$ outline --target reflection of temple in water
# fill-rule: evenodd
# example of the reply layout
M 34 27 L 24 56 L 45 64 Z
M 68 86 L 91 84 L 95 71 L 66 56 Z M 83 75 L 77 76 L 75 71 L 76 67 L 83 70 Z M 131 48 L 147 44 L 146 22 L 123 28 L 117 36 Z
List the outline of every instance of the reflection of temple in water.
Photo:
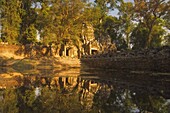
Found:
M 68 94 L 77 93 L 79 96 L 79 98 L 78 98 L 81 104 L 84 108 L 89 110 L 94 106 L 95 102 L 101 101 L 98 103 L 102 105 L 102 103 L 108 104 L 108 106 L 112 106 L 113 102 L 117 102 L 119 104 L 125 104 L 127 100 L 131 102 L 132 97 L 138 99 L 134 96 L 147 93 L 148 95 L 152 95 L 154 96 L 158 95 L 158 92 L 151 91 L 147 89 L 147 92 L 142 89 L 143 88 L 138 86 L 139 89 L 136 89 L 136 91 L 134 91 L 134 85 L 130 85 L 130 83 L 128 86 L 124 84 L 119 84 L 106 81 L 104 82 L 103 80 L 102 82 L 98 80 L 79 77 L 59 76 L 60 77 L 55 77 L 51 78 L 47 77 L 38 77 L 34 79 L 37 82 L 31 82 L 34 84 L 43 87 L 48 87 L 51 89 L 55 89 L 62 92 L 64 94 Z M 144 91 L 142 92 L 141 92 L 142 90 Z
M 69 95 L 73 93 L 77 94 L 79 98 L 77 98 L 78 100 L 84 108 L 89 109 L 92 107 L 93 103 L 93 99 L 95 94 L 99 88 L 99 84 L 96 82 L 89 80 L 83 79 L 80 77 L 59 76 L 57 77 L 48 77 L 28 76 L 30 75 L 26 76 L 26 74 L 24 77 L 20 77 L 16 78 L 17 86 L 13 87 L 15 88 L 20 87 L 28 89 L 33 89 L 36 97 L 41 96 L 41 92 L 37 91 L 39 89 L 47 88 L 53 90 Z M 4 100 L 3 91 L 1 96 L 1 90 L 0 92 L 0 102 Z
M 75 92 L 78 94 L 79 94 L 79 100 L 83 106 L 87 109 L 90 109 L 92 107 L 93 103 L 94 96 L 101 87 L 101 84 L 98 83 L 94 81 L 90 80 L 83 79 L 80 77 L 55 77 L 50 79 L 45 77 L 41 77 L 43 78 L 39 78 L 41 82 L 39 83 L 43 86 L 48 87 L 51 89 L 56 89 L 61 91 L 62 89 L 63 93 L 69 93 L 67 94 Z
M 104 106 L 111 110 L 115 110 L 115 108 L 127 108 L 130 110 L 134 110 L 139 111 L 138 107 L 139 108 L 144 106 L 143 110 L 146 111 L 153 111 L 150 108 L 151 105 L 148 104 L 148 101 L 156 101 L 163 105 L 165 100 L 156 93 L 158 92 L 154 92 L 152 88 L 151 90 L 148 90 L 145 86 L 143 90 L 143 86 L 139 86 L 141 84 L 131 84 L 123 82 L 117 83 L 119 82 L 114 82 L 110 80 L 105 80 L 93 78 L 88 78 L 88 76 L 84 77 L 80 76 L 57 76 L 53 77 L 39 76 L 24 76 L 23 78 L 19 78 L 17 79 L 19 86 L 17 87 L 23 87 L 27 89 L 30 89 L 35 90 L 38 86 L 42 89 L 48 89 L 47 91 L 49 90 L 54 92 L 54 96 L 60 94 L 58 93 L 62 94 L 63 98 L 66 95 L 70 96 L 69 98 L 73 98 L 70 95 L 72 95 L 76 96 L 76 101 L 78 101 L 84 109 L 89 110 L 87 111 L 92 110 L 94 106 L 98 106 L 98 108 L 99 112 L 102 108 Z M 3 101 L 4 97 L 0 91 L 0 102 Z M 143 101 L 143 99 L 147 99 L 149 98 L 154 100 L 149 100 Z M 44 96 L 42 95 L 46 92 L 42 92 L 40 96 Z M 138 85 L 138 87 L 135 87 L 135 85 Z M 137 104 L 136 102 L 140 101 Z M 151 91 L 152 90 L 152 92 L 148 92 Z

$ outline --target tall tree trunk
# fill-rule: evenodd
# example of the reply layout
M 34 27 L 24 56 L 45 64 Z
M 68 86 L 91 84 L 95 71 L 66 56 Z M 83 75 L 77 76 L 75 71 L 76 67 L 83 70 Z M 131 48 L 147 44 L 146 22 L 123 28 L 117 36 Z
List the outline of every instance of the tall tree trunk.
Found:
M 145 48 L 147 49 L 151 47 L 152 34 L 152 31 L 153 27 L 152 26 L 149 30 L 147 40 Z
M 130 47 L 130 44 L 129 33 L 126 34 L 126 40 L 127 48 L 129 51 Z

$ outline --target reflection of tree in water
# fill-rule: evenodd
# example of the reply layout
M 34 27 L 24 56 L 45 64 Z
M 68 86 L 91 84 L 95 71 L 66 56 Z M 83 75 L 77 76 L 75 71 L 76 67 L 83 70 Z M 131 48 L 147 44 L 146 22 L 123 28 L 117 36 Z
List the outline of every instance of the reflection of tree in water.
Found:
M 99 112 L 106 113 L 121 112 L 126 113 L 138 111 L 143 112 L 147 111 L 155 113 L 168 113 L 168 105 L 164 104 L 167 102 L 163 98 L 155 95 L 152 96 L 151 93 L 146 93 L 149 91 L 143 91 L 139 90 L 133 91 L 128 87 L 124 86 L 124 87 L 114 84 L 114 82 L 102 81 L 98 80 L 84 79 L 80 77 L 55 77 L 51 78 L 47 77 L 32 77 L 28 76 L 23 78 L 17 79 L 20 84 L 20 86 L 15 89 L 2 90 L 0 94 L 4 97 L 0 101 L 0 107 L 1 112 L 2 110 L 6 113 L 10 113 L 10 111 L 17 113 L 17 112 L 22 113 L 80 113 L 97 113 Z M 37 97 L 35 95 L 35 87 L 40 87 L 41 95 Z
M 102 96 L 103 92 L 105 93 L 107 92 L 99 89 L 94 98 L 94 106 L 101 110 L 102 111 L 108 113 L 112 113 L 113 111 L 117 112 L 128 113 L 136 112 L 135 113 L 143 112 L 160 113 L 169 113 L 168 111 L 169 105 L 167 104 L 165 99 L 159 96 L 149 94 L 147 91 L 141 92 L 143 91 L 137 92 L 133 92 L 128 88 L 115 87 L 114 84 L 111 88 L 109 97 L 107 99 L 106 97 L 108 96 Z
M 98 108 L 102 110 L 100 111 L 105 111 L 105 113 L 112 113 L 113 111 L 117 112 L 126 113 L 131 113 L 134 109 L 136 113 L 138 111 L 139 111 L 136 107 L 134 103 L 132 102 L 131 97 L 129 93 L 129 90 L 123 89 L 124 90 L 117 88 L 119 87 L 114 87 L 114 88 L 112 87 L 108 93 L 108 95 L 105 94 L 106 96 L 101 95 L 102 91 L 103 93 L 106 93 L 101 90 L 98 94 L 97 92 L 94 102 L 95 100 L 95 106 L 100 107 Z
M 1 95 L 0 104 L 0 113 L 18 113 L 19 109 L 18 110 L 17 103 L 18 103 L 17 100 L 16 90 L 14 89 L 6 89 L 8 90 L 3 91 L 5 90 L 0 90 L 0 97 Z
M 147 111 L 152 111 L 154 113 L 168 113 L 168 108 L 170 107 L 170 103 L 169 105 L 166 104 L 166 100 L 162 97 L 160 97 L 155 95 L 147 94 L 150 93 L 146 90 L 147 91 L 140 92 L 136 92 L 136 95 L 133 95 L 132 98 L 133 102 L 137 105 L 142 112 Z
M 26 87 L 24 83 L 23 85 L 23 86 L 17 89 L 19 91 L 18 94 L 19 94 L 18 97 L 21 104 L 19 104 L 20 110 L 21 113 L 24 113 L 25 110 L 29 112 L 42 113 L 48 113 L 46 112 L 53 113 L 59 112 L 64 113 L 71 112 L 75 113 L 77 111 L 81 111 L 81 105 L 78 98 L 79 97 L 77 91 L 79 78 L 78 78 L 75 80 L 72 79 L 72 81 L 77 81 L 77 83 L 72 86 L 70 85 L 73 85 L 69 82 L 68 78 L 57 77 L 52 79 L 51 78 L 41 77 L 38 78 L 36 77 L 34 82 L 28 82 L 26 83 L 32 83 L 32 85 L 37 86 L 41 86 L 42 88 L 41 92 L 42 94 L 41 96 L 35 99 L 35 95 L 33 89 L 35 88 L 33 87 L 27 87 L 31 85 L 27 85 Z M 72 88 L 73 89 L 69 92 L 68 90 L 70 90 L 71 86 Z M 23 82 L 25 83 L 27 82 Z M 59 87 L 61 88 L 58 88 Z M 41 111 L 38 111 L 39 110 Z

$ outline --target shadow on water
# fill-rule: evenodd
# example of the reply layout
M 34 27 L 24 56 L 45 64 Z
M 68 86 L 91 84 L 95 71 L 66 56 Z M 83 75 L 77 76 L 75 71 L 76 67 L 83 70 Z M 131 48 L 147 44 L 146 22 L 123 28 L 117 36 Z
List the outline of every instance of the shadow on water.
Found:
M 17 72 L 16 70 L 9 68 L 0 68 L 0 113 L 144 113 L 148 112 L 155 113 L 170 113 L 170 77 L 169 73 L 138 72 L 134 71 L 130 72 L 108 70 L 86 69 L 73 68 L 65 70 L 50 69 L 32 70 L 24 70 L 21 72 Z

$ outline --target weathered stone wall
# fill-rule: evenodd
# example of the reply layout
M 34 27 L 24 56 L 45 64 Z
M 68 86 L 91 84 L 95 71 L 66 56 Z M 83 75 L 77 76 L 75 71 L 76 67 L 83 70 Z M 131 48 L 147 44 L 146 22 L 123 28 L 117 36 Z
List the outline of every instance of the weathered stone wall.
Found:
M 170 72 L 170 67 L 169 69 L 170 63 L 170 47 L 164 47 L 162 48 L 153 49 L 149 50 L 133 51 L 116 52 L 118 53 L 113 52 L 109 52 L 101 54 L 89 56 L 83 56 L 85 57 L 81 59 L 81 64 L 84 66 L 91 68 L 111 69 L 118 70 L 124 70 L 143 71 L 151 71 L 166 72 Z
M 72 57 L 76 58 L 78 56 L 77 53 L 77 48 L 73 46 L 65 46 L 64 45 L 65 49 L 61 48 L 57 48 L 55 45 L 55 47 L 51 46 L 39 45 L 28 44 L 20 46 L 18 45 L 2 45 L 4 44 L 0 45 L 0 56 L 3 57 L 18 59 L 26 57 L 29 58 L 37 57 L 38 58 L 45 56 L 52 56 L 56 57 L 65 56 Z M 59 51 L 60 51 L 64 52 L 64 56 L 63 54 L 60 55 Z
M 108 69 L 119 70 L 139 71 L 151 71 L 166 72 L 170 72 L 169 65 L 170 67 L 170 60 L 167 58 L 136 58 L 89 58 L 85 59 L 81 59 L 81 64 L 87 67 L 92 68 Z

